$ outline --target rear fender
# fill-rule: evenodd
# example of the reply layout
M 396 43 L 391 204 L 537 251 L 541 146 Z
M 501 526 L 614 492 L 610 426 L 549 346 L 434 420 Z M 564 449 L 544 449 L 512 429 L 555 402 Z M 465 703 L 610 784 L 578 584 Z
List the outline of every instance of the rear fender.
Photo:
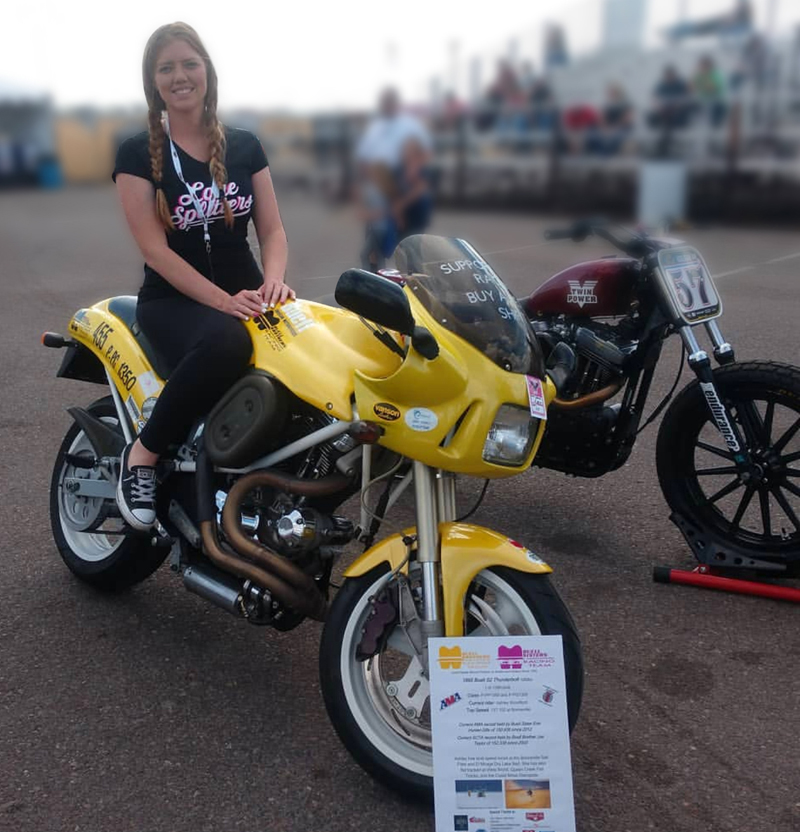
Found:
M 464 599 L 470 584 L 478 573 L 487 568 L 499 566 L 530 574 L 544 574 L 552 572 L 551 567 L 528 549 L 505 536 L 485 528 L 465 523 L 442 523 L 439 527 L 441 539 L 440 550 L 444 608 L 445 634 L 449 637 L 463 636 L 464 610 Z M 382 563 L 388 563 L 391 569 L 399 568 L 407 556 L 407 548 L 402 538 L 414 533 L 413 528 L 383 540 L 356 559 L 344 573 L 347 578 L 359 577 Z
M 79 346 L 76 354 L 81 356 L 81 362 L 93 376 L 90 380 L 100 380 L 99 372 L 107 376 L 117 389 L 134 429 L 137 434 L 144 426 L 147 414 L 163 387 L 163 382 L 150 364 L 132 332 L 124 322 L 110 311 L 112 299 L 102 301 L 89 308 L 81 309 L 76 312 L 69 324 L 70 336 Z

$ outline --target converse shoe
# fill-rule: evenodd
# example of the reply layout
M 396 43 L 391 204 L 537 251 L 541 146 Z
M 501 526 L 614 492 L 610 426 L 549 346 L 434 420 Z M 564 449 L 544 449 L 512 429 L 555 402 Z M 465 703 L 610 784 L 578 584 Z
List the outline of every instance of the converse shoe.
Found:
M 116 497 L 119 509 L 124 520 L 132 527 L 140 531 L 148 531 L 156 522 L 156 485 L 155 468 L 141 465 L 129 468 L 128 461 L 131 445 L 127 445 L 123 451 L 120 462 L 120 476 L 117 484 Z

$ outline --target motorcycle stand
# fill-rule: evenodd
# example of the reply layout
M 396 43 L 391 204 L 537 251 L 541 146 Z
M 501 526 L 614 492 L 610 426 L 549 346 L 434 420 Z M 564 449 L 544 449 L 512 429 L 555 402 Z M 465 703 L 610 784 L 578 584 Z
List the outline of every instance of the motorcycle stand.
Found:
M 724 577 L 718 569 L 705 565 L 700 565 L 691 570 L 674 569 L 667 567 L 654 567 L 653 574 L 653 581 L 661 583 L 674 583 L 774 599 L 800 603 L 800 589 L 779 586 L 761 581 Z

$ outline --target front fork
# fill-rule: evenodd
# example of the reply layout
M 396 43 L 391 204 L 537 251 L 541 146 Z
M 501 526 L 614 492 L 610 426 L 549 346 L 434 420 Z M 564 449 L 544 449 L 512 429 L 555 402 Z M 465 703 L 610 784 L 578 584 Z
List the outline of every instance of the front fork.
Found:
M 714 423 L 722 436 L 740 471 L 747 471 L 751 462 L 749 451 L 739 428 L 729 416 L 728 411 L 718 393 L 709 356 L 700 346 L 691 326 L 686 325 L 679 328 L 679 333 L 688 353 L 688 363 L 696 375 L 712 416 Z M 723 337 L 715 320 L 705 322 L 705 328 L 714 348 L 713 353 L 715 358 L 720 365 L 732 363 L 735 359 L 734 352 L 730 344 Z
M 415 460 L 413 466 L 416 513 L 417 547 L 417 560 L 421 565 L 422 611 L 421 624 L 423 632 L 426 638 L 445 635 L 441 586 L 441 564 L 439 530 L 439 523 L 455 521 L 456 517 L 456 497 L 455 474 L 433 469 Z

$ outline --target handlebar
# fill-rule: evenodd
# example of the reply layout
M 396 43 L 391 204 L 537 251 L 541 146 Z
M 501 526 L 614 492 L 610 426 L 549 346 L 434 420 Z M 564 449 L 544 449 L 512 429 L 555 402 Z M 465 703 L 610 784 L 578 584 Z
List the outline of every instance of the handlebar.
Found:
M 604 239 L 627 255 L 638 259 L 643 257 L 659 248 L 658 242 L 650 238 L 646 234 L 625 230 L 627 238 L 615 235 L 610 229 L 608 223 L 601 220 L 577 220 L 571 227 L 564 229 L 549 229 L 544 232 L 545 239 L 549 241 L 563 240 L 568 239 L 574 242 L 580 242 L 593 235 Z

